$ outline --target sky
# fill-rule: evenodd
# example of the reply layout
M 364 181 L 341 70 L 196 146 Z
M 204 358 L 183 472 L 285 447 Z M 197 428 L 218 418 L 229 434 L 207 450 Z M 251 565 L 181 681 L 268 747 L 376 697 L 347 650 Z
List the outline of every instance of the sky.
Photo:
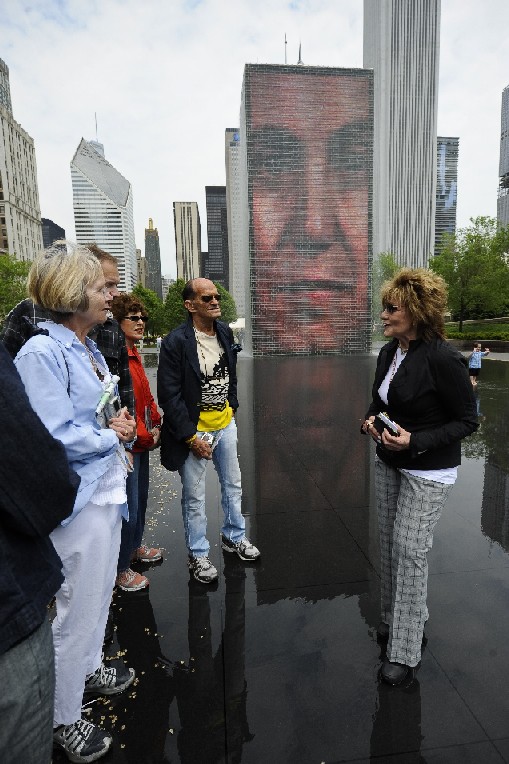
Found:
M 198 201 L 202 225 L 202 248 L 207 251 L 205 185 L 225 185 L 224 129 L 238 126 L 243 71 L 245 63 L 285 63 L 285 33 L 287 38 L 287 63 L 297 63 L 300 42 L 305 65 L 363 67 L 363 0 L 165 0 L 0 0 L 0 58 L 9 66 L 13 116 L 35 141 L 41 214 L 65 228 L 68 239 L 75 239 L 70 163 L 82 137 L 91 140 L 96 138 L 104 144 L 106 159 L 131 182 L 133 189 L 136 245 L 144 252 L 144 231 L 151 216 L 159 232 L 163 275 L 176 276 L 173 212 L 173 201 Z M 465 227 L 477 215 L 496 215 L 502 89 L 509 84 L 507 60 L 509 0 L 442 0 L 438 116 L 437 134 L 441 136 L 460 136 L 457 227 Z

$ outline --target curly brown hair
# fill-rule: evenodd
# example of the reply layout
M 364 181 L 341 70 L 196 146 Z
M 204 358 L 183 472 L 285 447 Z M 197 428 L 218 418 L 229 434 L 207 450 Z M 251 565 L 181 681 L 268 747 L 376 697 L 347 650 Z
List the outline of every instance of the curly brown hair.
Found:
M 131 313 L 141 312 L 142 315 L 147 315 L 144 305 L 136 295 L 124 293 L 114 296 L 111 305 L 111 310 L 115 319 L 117 320 L 119 324 Z
M 382 305 L 396 304 L 407 309 L 418 336 L 426 341 L 430 341 L 435 335 L 443 339 L 445 335 L 444 316 L 447 310 L 447 287 L 443 278 L 429 270 L 421 268 L 415 269 L 403 268 L 382 285 L 381 292 Z

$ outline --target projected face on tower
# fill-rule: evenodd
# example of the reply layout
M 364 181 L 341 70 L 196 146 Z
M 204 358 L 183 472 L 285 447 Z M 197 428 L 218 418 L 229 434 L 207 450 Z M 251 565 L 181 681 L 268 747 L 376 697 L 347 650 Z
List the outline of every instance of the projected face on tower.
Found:
M 246 113 L 249 190 L 251 216 L 250 243 L 252 276 L 253 348 L 258 353 L 307 353 L 352 352 L 365 350 L 370 327 L 370 308 L 368 295 L 369 233 L 372 163 L 372 79 L 369 71 L 286 67 L 253 67 L 246 85 Z

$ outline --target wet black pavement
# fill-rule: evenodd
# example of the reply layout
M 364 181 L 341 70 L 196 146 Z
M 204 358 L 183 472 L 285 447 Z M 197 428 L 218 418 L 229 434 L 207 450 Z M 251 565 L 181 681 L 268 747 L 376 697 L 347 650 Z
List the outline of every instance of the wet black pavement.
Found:
M 379 562 L 372 476 L 372 445 L 358 430 L 368 401 L 375 358 L 334 357 L 251 359 L 239 357 L 239 445 L 248 535 L 263 553 L 260 562 L 250 565 L 221 552 L 218 542 L 221 511 L 216 477 L 211 465 L 208 477 L 208 511 L 212 561 L 221 572 L 216 588 L 189 581 L 180 510 L 178 477 L 159 466 L 157 452 L 151 454 L 151 481 L 146 541 L 166 548 L 162 565 L 138 567 L 150 577 L 149 590 L 114 595 L 115 639 L 109 653 L 123 657 L 137 672 L 136 684 L 120 697 L 91 704 L 91 718 L 114 732 L 114 745 L 104 762 L 216 764 L 313 764 L 343 762 L 390 764 L 451 764 L 509 762 L 509 405 L 508 401 L 509 363 L 493 360 L 484 364 L 479 389 L 480 432 L 465 442 L 461 472 L 437 529 L 430 562 L 428 640 L 416 681 L 405 691 L 378 682 L 381 649 L 376 640 L 379 590 Z M 155 381 L 155 355 L 144 356 L 150 380 Z M 62 753 L 55 753 L 54 762 L 66 761 Z

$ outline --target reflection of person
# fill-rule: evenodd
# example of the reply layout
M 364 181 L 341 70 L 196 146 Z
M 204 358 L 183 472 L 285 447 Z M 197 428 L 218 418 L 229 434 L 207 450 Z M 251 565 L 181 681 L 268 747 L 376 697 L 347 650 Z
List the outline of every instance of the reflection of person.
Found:
M 136 422 L 124 407 L 111 416 L 105 411 L 101 423 L 95 413 L 113 384 L 104 359 L 87 333 L 97 324 L 105 321 L 111 299 L 100 264 L 88 249 L 79 246 L 69 254 L 59 247 L 47 251 L 32 264 L 28 280 L 29 293 L 34 303 L 52 312 L 54 321 L 40 322 L 47 333 L 35 335 L 24 344 L 15 360 L 30 402 L 50 433 L 63 443 L 70 466 L 80 475 L 81 481 L 72 516 L 51 533 L 51 541 L 62 561 L 65 581 L 56 595 L 56 616 L 53 622 L 56 683 L 55 694 L 54 739 L 74 761 L 94 760 L 107 752 L 113 739 L 106 731 L 81 718 L 82 694 L 117 694 L 134 682 L 134 672 L 123 665 L 106 667 L 102 660 L 103 637 L 114 583 L 120 538 L 122 513 L 126 511 L 125 479 L 127 470 L 123 443 L 134 440 Z M 114 406 L 110 394 L 106 403 Z
M 238 407 L 237 394 L 236 357 L 231 328 L 218 320 L 221 314 L 219 301 L 221 297 L 212 281 L 200 278 L 187 282 L 183 291 L 184 304 L 188 312 L 188 321 L 163 338 L 158 373 L 158 401 L 164 413 L 162 431 L 161 462 L 167 469 L 179 471 L 182 483 L 182 510 L 190 571 L 199 582 L 210 583 L 217 579 L 217 571 L 208 558 L 210 545 L 206 537 L 205 484 L 207 461 L 212 460 L 220 481 L 224 520 L 221 533 L 222 550 L 238 554 L 241 559 L 251 561 L 259 558 L 260 552 L 245 536 L 245 521 L 241 509 L 241 476 L 237 453 L 237 430 L 234 413 Z
M 480 375 L 481 370 L 482 358 L 488 355 L 490 351 L 488 347 L 483 352 L 481 343 L 476 343 L 470 356 L 468 361 L 470 380 L 473 387 L 477 387 L 477 381 Z
M 390 684 L 400 684 L 412 677 L 420 661 L 424 625 L 427 619 L 427 552 L 432 547 L 433 531 L 457 475 L 457 466 L 461 461 L 461 439 L 477 429 L 476 405 L 463 357 L 444 340 L 444 315 L 447 302 L 446 286 L 442 278 L 424 269 L 403 269 L 382 287 L 382 319 L 385 336 L 393 339 L 380 350 L 373 388 L 373 399 L 362 427 L 363 432 L 369 432 L 377 443 L 375 471 L 381 554 L 381 599 L 382 621 L 379 627 L 379 637 L 388 637 L 387 657 L 382 667 L 381 677 Z M 399 435 L 392 435 L 375 420 L 375 415 L 385 410 L 398 427 Z
M 2 415 L 2 437 L 0 444 L 0 673 L 2 679 L 2 692 L 0 696 L 0 748 L 3 764 L 37 764 L 51 760 L 54 693 L 54 651 L 47 610 L 48 604 L 62 583 L 61 563 L 49 539 L 49 533 L 72 512 L 79 481 L 78 475 L 69 469 L 65 451 L 61 443 L 51 437 L 31 407 L 21 381 L 5 348 L 0 343 L 0 396 Z
M 132 451 L 133 455 L 133 470 L 127 477 L 127 495 L 129 519 L 122 522 L 122 536 L 118 564 L 117 586 L 126 591 L 135 591 L 147 586 L 149 582 L 146 576 L 132 570 L 129 563 L 134 560 L 151 563 L 161 559 L 161 550 L 142 545 L 149 488 L 149 452 L 159 445 L 161 418 L 155 402 L 135 343 L 142 337 L 147 316 L 144 307 L 137 297 L 133 295 L 122 294 L 114 297 L 112 304 L 112 312 L 124 335 L 128 351 L 131 376 L 134 390 L 136 413 L 137 435 Z
M 368 294 L 368 247 L 370 180 L 372 173 L 372 114 L 371 99 L 372 73 L 360 70 L 345 71 L 300 67 L 290 71 L 274 67 L 253 67 L 248 84 L 248 150 L 250 158 L 250 195 L 252 200 L 253 304 L 253 348 L 265 353 L 324 353 L 348 350 L 365 350 L 371 322 Z
M 225 588 L 224 626 L 221 641 L 214 655 L 210 604 L 209 599 L 210 591 L 198 586 L 192 578 L 189 582 L 189 618 L 188 622 L 189 666 L 176 664 L 174 669 L 175 689 L 181 727 L 178 737 L 179 760 L 184 764 L 193 764 L 198 761 L 210 764 L 225 761 L 225 730 L 227 736 L 228 762 L 241 762 L 244 744 L 255 738 L 249 729 L 247 714 L 247 684 L 245 676 L 245 570 L 237 558 L 228 556 L 224 566 Z

